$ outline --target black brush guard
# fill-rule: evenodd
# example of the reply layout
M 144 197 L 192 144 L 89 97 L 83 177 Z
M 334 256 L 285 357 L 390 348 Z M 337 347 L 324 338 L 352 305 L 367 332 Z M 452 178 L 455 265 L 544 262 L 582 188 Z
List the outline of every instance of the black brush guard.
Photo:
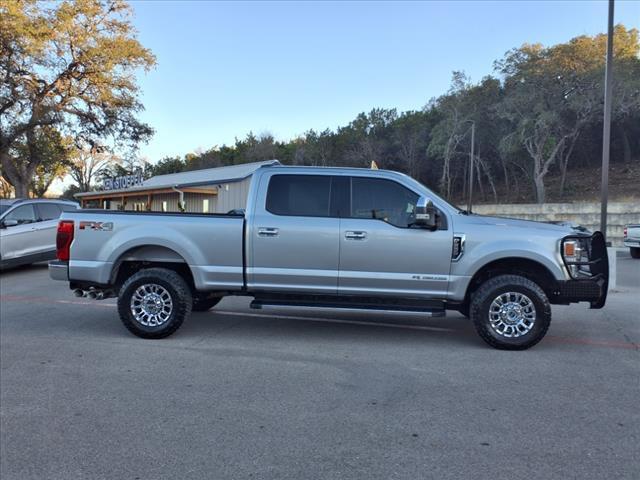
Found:
M 588 266 L 591 273 L 591 277 L 585 278 L 575 278 L 563 282 L 559 282 L 557 300 L 563 303 L 567 303 L 585 301 L 589 301 L 591 308 L 596 309 L 602 308 L 605 305 L 607 296 L 609 279 L 609 266 L 607 250 L 604 235 L 600 232 L 595 232 L 590 238 L 583 235 L 574 235 L 565 237 L 562 241 L 561 252 L 564 252 L 564 243 L 569 240 L 583 240 L 587 237 L 590 241 L 589 254 L 589 261 L 569 261 L 562 257 L 568 271 L 570 272 L 570 266 Z

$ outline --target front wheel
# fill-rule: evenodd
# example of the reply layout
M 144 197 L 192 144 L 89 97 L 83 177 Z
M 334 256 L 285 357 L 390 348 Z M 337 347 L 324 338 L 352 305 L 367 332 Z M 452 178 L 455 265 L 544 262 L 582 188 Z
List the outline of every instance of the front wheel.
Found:
M 192 309 L 192 297 L 190 288 L 182 277 L 174 271 L 162 268 L 150 268 L 138 272 L 129 278 L 121 288 L 118 298 L 118 312 L 123 323 L 130 332 L 142 338 L 155 339 L 166 337 L 174 333 L 181 325 Z
M 516 275 L 500 275 L 485 281 L 472 295 L 470 309 L 470 316 L 479 335 L 486 343 L 495 348 L 506 350 L 522 350 L 530 348 L 539 342 L 545 335 L 549 327 L 551 319 L 551 310 L 549 302 L 543 290 L 534 282 L 524 277 Z
M 640 258 L 640 248 L 636 247 L 630 247 L 630 254 L 632 258 L 636 259 Z

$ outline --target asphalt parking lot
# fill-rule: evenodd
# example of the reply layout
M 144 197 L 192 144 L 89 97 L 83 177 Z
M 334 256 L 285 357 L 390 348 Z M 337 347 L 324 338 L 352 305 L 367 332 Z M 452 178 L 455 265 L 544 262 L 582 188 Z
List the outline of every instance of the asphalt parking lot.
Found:
M 487 478 L 496 479 L 640 479 L 640 262 L 621 251 L 618 261 L 618 285 L 603 310 L 589 310 L 587 305 L 558 306 L 547 338 L 528 352 L 493 351 L 479 339 L 469 321 L 455 313 L 439 320 L 328 311 L 250 310 L 246 299 L 228 298 L 210 312 L 195 314 L 176 335 L 161 341 L 144 341 L 129 334 L 118 320 L 112 299 L 99 302 L 75 298 L 64 283 L 49 281 L 46 266 L 40 265 L 0 273 L 0 479 L 15 479 L 357 479 Z

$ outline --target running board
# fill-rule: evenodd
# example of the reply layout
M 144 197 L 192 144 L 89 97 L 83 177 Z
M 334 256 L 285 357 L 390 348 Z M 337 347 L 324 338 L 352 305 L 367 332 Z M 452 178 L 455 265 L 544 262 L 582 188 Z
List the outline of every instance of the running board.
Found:
M 256 296 L 249 306 L 253 309 L 261 309 L 265 307 L 309 307 L 314 308 L 385 312 L 400 312 L 415 313 L 431 317 L 444 317 L 446 314 L 444 306 L 444 302 L 406 299 L 398 301 L 381 301 L 381 299 L 367 299 L 360 297 L 338 297 L 304 296 L 271 295 L 267 296 Z

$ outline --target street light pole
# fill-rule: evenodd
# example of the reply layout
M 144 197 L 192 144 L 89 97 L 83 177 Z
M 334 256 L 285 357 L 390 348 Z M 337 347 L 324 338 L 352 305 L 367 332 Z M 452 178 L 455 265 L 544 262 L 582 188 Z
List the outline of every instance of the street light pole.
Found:
M 613 36 L 614 0 L 609 0 L 608 5 L 608 25 L 607 48 L 605 74 L 604 111 L 602 166 L 601 205 L 601 214 L 600 229 L 606 240 L 607 220 L 608 186 L 609 161 L 610 157 L 610 136 L 611 124 L 613 65 L 612 67 L 613 53 Z
M 469 174 L 469 187 L 468 206 L 467 211 L 471 214 L 472 208 L 473 182 L 474 174 L 474 155 L 475 133 L 475 121 L 472 121 L 471 126 L 471 146 L 470 151 Z

